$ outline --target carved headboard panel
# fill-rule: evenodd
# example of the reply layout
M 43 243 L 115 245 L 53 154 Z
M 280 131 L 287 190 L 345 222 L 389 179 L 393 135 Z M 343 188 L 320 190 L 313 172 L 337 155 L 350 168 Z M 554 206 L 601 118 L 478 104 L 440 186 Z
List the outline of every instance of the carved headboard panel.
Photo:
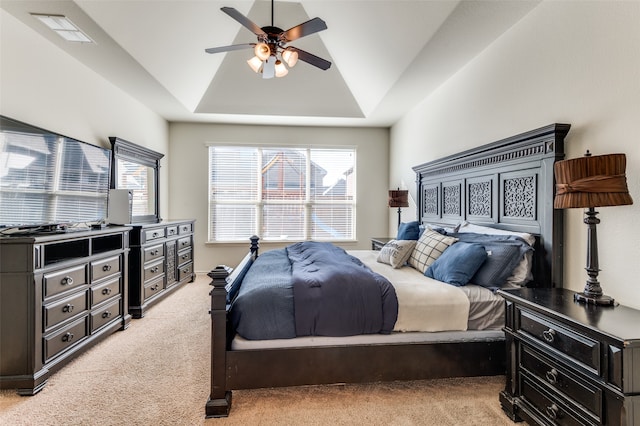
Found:
M 535 234 L 537 238 L 533 270 L 534 282 L 529 285 L 539 287 L 562 287 L 563 211 L 553 209 L 554 184 L 553 163 L 564 158 L 564 139 L 570 128 L 569 124 L 554 124 L 547 126 L 414 167 L 418 192 L 417 202 L 418 216 L 422 223 L 453 225 L 466 221 L 491 227 Z

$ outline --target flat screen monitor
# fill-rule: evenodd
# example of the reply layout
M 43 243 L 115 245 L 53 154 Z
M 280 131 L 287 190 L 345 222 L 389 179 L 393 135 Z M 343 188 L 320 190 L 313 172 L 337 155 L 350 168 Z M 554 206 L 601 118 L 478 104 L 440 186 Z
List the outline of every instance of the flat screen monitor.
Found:
M 111 153 L 110 149 L 100 147 L 33 126 L 4 116 L 0 116 L 0 228 L 11 228 L 89 225 L 106 220 L 111 164 Z

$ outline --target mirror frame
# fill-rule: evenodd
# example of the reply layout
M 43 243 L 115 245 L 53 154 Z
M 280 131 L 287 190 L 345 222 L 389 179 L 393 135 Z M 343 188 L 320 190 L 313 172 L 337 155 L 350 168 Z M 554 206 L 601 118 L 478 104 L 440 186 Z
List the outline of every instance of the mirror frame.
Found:
M 112 147 L 112 161 L 111 188 L 117 189 L 118 163 L 118 159 L 137 163 L 154 169 L 154 178 L 151 184 L 155 185 L 155 214 L 136 216 L 132 216 L 132 223 L 157 223 L 161 221 L 160 212 L 160 160 L 165 155 L 117 137 L 108 137 Z

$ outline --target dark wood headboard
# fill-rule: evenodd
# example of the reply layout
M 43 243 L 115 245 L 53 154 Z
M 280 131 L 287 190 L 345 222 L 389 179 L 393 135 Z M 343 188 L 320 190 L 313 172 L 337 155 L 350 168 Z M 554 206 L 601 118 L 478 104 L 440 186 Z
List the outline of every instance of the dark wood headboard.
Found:
M 414 167 L 418 192 L 417 203 L 418 217 L 421 222 L 444 225 L 455 225 L 464 221 L 506 230 L 525 232 L 536 235 L 533 269 L 534 281 L 528 285 L 535 287 L 562 287 L 563 271 L 563 211 L 553 209 L 554 186 L 553 163 L 564 158 L 564 139 L 570 128 L 569 124 L 553 124 Z

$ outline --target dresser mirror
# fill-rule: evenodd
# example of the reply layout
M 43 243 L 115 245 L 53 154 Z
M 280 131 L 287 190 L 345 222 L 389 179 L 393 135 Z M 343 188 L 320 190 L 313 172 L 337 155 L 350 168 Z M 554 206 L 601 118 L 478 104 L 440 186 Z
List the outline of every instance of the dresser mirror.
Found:
M 113 166 L 111 178 L 111 188 L 116 189 L 125 189 L 131 192 L 131 223 L 156 223 L 161 221 L 159 210 L 159 177 L 160 159 L 165 155 L 116 137 L 109 137 L 112 146 Z

